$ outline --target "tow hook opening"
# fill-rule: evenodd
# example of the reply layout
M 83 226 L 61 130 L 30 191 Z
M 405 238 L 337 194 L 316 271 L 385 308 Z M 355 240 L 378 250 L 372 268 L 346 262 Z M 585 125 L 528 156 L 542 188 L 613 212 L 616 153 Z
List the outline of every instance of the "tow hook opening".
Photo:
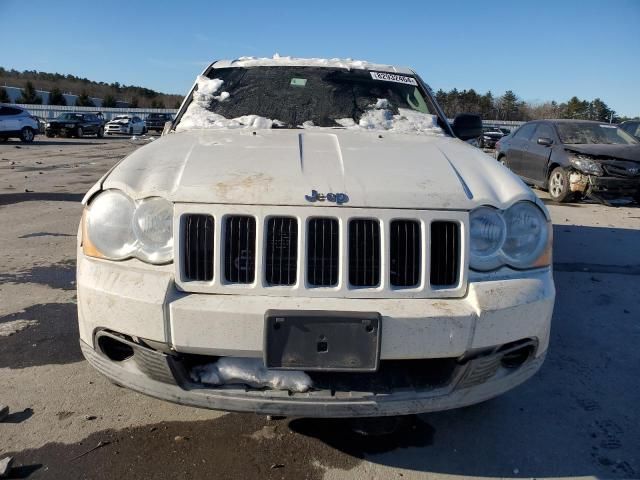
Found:
M 103 335 L 98 338 L 98 346 L 101 352 L 114 362 L 121 362 L 130 358 L 134 355 L 134 351 L 131 346 L 110 336 Z
M 503 353 L 500 361 L 502 366 L 509 369 L 513 369 L 522 366 L 525 362 L 529 360 L 534 353 L 535 349 L 535 344 L 530 341 L 525 343 L 520 342 L 504 345 L 499 351 L 499 353 Z

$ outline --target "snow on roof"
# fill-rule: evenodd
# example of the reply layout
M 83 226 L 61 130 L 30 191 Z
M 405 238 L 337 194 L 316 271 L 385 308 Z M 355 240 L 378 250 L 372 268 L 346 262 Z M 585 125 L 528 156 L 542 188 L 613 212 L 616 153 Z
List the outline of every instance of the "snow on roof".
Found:
M 344 59 L 336 58 L 329 59 L 317 58 L 299 58 L 287 56 L 281 56 L 276 53 L 270 58 L 246 57 L 242 57 L 232 60 L 221 60 L 217 61 L 213 64 L 213 68 L 245 67 L 268 66 L 305 66 L 372 70 L 407 74 L 414 75 L 413 71 L 406 67 L 397 67 L 390 65 L 372 63 L 362 60 L 355 60 L 348 58 Z

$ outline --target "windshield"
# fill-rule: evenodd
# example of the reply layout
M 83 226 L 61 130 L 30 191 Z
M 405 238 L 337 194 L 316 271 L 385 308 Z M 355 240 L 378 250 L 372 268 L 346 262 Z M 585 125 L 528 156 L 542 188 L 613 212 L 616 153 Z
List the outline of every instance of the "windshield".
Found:
M 356 128 L 379 130 L 441 134 L 434 106 L 429 97 L 423 94 L 415 78 L 411 76 L 363 70 L 348 70 L 336 68 L 294 67 L 277 67 L 235 68 L 213 69 L 207 77 L 199 76 L 191 103 L 177 126 L 177 130 L 200 128 L 305 128 L 317 127 Z
M 558 123 L 556 126 L 562 143 L 567 144 L 619 144 L 623 145 L 632 144 L 637 144 L 638 141 L 618 127 L 613 125 L 592 123 Z
M 57 119 L 62 120 L 80 120 L 84 119 L 82 114 L 72 113 L 63 113 L 57 117 Z
M 112 121 L 119 120 L 129 120 L 130 118 L 129 116 L 123 115 L 118 115 L 120 116 L 115 116 L 112 120 Z

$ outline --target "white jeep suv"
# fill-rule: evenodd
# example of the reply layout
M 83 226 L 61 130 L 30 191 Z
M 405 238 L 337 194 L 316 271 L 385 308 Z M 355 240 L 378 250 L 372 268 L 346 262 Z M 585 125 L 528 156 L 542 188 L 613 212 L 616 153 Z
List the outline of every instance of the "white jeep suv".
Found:
M 6 141 L 10 138 L 18 138 L 25 143 L 31 143 L 39 132 L 39 121 L 31 115 L 28 111 L 20 107 L 13 105 L 0 104 L 0 142 Z
M 78 237 L 78 311 L 82 351 L 91 364 L 116 383 L 168 401 L 223 410 L 312 417 L 355 417 L 406 414 L 460 407 L 489 399 L 525 381 L 539 369 L 546 354 L 555 295 L 551 262 L 551 224 L 547 210 L 528 187 L 496 161 L 462 140 L 479 136 L 480 119 L 463 115 L 450 126 L 428 87 L 413 70 L 357 61 L 285 58 L 216 61 L 200 75 L 169 129 L 160 139 L 135 151 L 115 166 L 88 192 Z

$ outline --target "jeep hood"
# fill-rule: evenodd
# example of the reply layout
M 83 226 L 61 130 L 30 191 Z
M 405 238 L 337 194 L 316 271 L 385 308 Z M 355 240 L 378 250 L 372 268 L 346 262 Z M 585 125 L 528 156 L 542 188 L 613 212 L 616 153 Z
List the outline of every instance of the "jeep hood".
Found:
M 521 180 L 480 150 L 454 138 L 439 136 L 414 135 L 318 128 L 303 130 L 194 130 L 169 134 L 134 152 L 114 167 L 96 187 L 120 189 L 136 199 L 152 196 L 162 196 L 174 202 L 298 206 L 336 205 L 328 202 L 309 203 L 304 197 L 316 189 L 320 193 L 345 193 L 350 200 L 344 206 L 373 208 L 452 209 L 468 210 L 484 203 L 503 208 L 520 199 L 536 200 L 535 196 Z
M 640 162 L 640 144 L 632 145 L 589 144 L 565 144 L 564 146 L 565 150 L 575 153 L 608 159 L 612 158 Z

